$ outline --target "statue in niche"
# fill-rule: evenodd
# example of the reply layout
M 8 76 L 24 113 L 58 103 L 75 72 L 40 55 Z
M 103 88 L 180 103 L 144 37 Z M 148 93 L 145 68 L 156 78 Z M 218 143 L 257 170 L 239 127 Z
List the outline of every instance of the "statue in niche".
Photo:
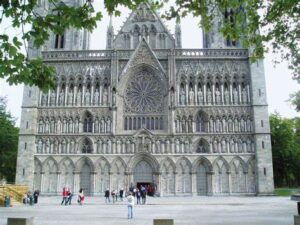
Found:
M 233 130 L 233 122 L 231 118 L 232 117 L 229 117 L 228 122 L 228 132 L 232 132 Z
M 182 89 L 180 93 L 180 101 L 181 105 L 185 105 L 185 98 L 186 100 L 185 95 L 185 91 Z
M 215 139 L 213 142 L 213 147 L 214 153 L 218 153 L 219 151 L 218 147 L 218 143 Z
M 175 153 L 179 153 L 180 143 L 179 139 L 176 139 L 175 142 Z
M 238 92 L 236 88 L 234 88 L 233 91 L 233 102 L 234 104 L 238 104 Z
M 39 139 L 37 147 L 37 153 L 42 153 L 43 143 L 41 139 Z
M 233 153 L 235 152 L 235 143 L 233 139 L 231 139 L 230 144 L 230 152 Z
M 107 120 L 107 133 L 111 132 L 111 121 L 109 117 Z
M 247 152 L 250 153 L 251 153 L 251 140 L 249 139 L 247 139 Z
M 59 95 L 59 105 L 62 106 L 64 105 L 64 101 L 65 97 L 64 91 L 62 90 Z
M 129 139 L 127 139 L 126 142 L 126 151 L 124 152 L 128 153 L 132 152 L 130 150 L 131 144 Z
M 95 105 L 99 105 L 99 92 L 97 88 L 94 94 L 94 103 Z
M 75 121 L 75 132 L 78 133 L 79 131 L 79 118 L 77 117 Z
M 175 104 L 175 99 L 174 88 L 172 87 L 170 91 L 170 96 L 171 106 L 174 106 Z
M 82 97 L 82 93 L 80 89 L 77 94 L 77 99 L 76 100 L 77 102 L 77 106 L 80 106 L 81 105 Z
M 60 133 L 61 131 L 61 122 L 60 118 L 58 118 L 57 123 L 57 133 Z
M 45 151 L 46 155 L 48 153 L 50 153 L 50 143 L 49 139 L 46 139 L 45 144 Z
M 70 153 L 75 153 L 75 143 L 74 139 L 71 139 L 70 146 L 70 151 L 69 149 Z
M 85 103 L 86 105 L 90 105 L 90 95 L 91 97 L 90 92 L 88 88 L 85 94 Z
M 202 89 L 199 89 L 197 95 L 198 100 L 198 104 L 201 105 L 203 104 L 203 94 L 201 90 Z
M 170 153 L 170 142 L 168 138 L 165 142 L 166 147 L 165 151 L 166 153 Z
M 240 121 L 240 130 L 241 132 L 245 132 L 245 123 L 243 117 Z
M 99 131 L 99 121 L 97 117 L 96 118 L 94 124 L 95 133 L 98 133 Z
M 43 133 L 49 133 L 49 121 L 50 120 L 46 119 L 45 124 L 45 132 Z
M 215 94 L 216 100 L 216 104 L 219 104 L 217 105 L 221 104 L 221 94 L 219 90 L 217 88 Z
M 250 119 L 251 118 L 247 118 L 247 123 L 246 121 L 247 127 L 247 131 L 250 132 L 251 132 L 252 128 L 252 123 Z
M 224 94 L 225 100 L 225 104 L 229 104 L 230 103 L 229 92 L 227 89 L 225 89 Z
M 67 100 L 68 105 L 73 105 L 73 91 L 71 90 L 68 94 L 68 102 Z
M 39 133 L 41 133 L 43 132 L 43 129 L 44 125 L 42 120 L 40 118 L 39 123 L 39 131 L 38 129 Z
M 165 152 L 165 144 L 163 140 L 161 140 L 160 145 L 161 153 L 164 154 Z
M 112 144 L 112 140 L 110 139 L 108 139 L 107 144 L 107 153 L 111 153 Z
M 66 133 L 67 131 L 67 121 L 65 117 L 63 120 L 63 133 Z
M 234 131 L 236 132 L 240 132 L 239 126 L 239 122 L 237 118 L 235 118 L 234 123 Z
M 207 104 L 212 104 L 212 96 L 211 91 L 212 90 L 208 89 L 207 94 Z
M 243 88 L 242 93 L 242 100 L 244 104 L 248 102 L 247 97 L 247 93 L 246 88 Z
M 117 139 L 116 143 L 117 145 L 117 153 L 121 153 L 121 143 L 120 139 Z
M 220 120 L 217 116 L 216 120 L 215 125 L 216 123 L 216 132 L 221 132 L 220 125 Z
M 156 153 L 160 153 L 160 141 L 158 140 L 156 140 Z
M 55 133 L 55 121 L 53 117 L 50 122 L 50 131 L 51 133 Z
M 222 153 L 226 153 L 227 152 L 226 141 L 223 139 L 221 142 L 222 149 Z
M 190 153 L 189 142 L 187 139 L 184 141 L 184 147 L 185 145 L 184 149 L 184 153 Z
M 222 128 L 223 132 L 227 132 L 227 127 L 226 120 L 225 116 L 223 116 L 222 121 L 222 126 L 223 130 Z
M 191 89 L 189 92 L 189 103 L 192 105 L 194 105 L 194 91 Z
M 42 101 L 42 106 L 46 106 L 47 105 L 48 95 L 44 93 L 42 95 L 42 99 L 41 103 Z
M 55 92 L 53 90 L 51 93 L 50 100 L 50 104 L 51 106 L 55 106 L 56 96 Z
M 66 150 L 66 143 L 65 139 L 63 139 L 61 145 L 61 152 L 63 153 L 67 153 Z
M 105 122 L 103 118 L 101 118 L 100 123 L 100 132 L 103 133 L 104 133 L 104 128 L 105 124 L 104 126 Z
M 108 104 L 108 94 L 107 87 L 104 88 L 103 97 L 103 104 L 106 105 Z

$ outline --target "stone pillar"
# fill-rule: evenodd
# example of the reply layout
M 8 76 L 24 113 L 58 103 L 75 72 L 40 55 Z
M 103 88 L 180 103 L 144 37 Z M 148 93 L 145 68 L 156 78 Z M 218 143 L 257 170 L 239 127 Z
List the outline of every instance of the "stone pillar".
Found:
M 41 191 L 40 189 L 41 193 L 43 193 L 45 189 L 44 178 L 44 172 L 41 172 Z
M 74 186 L 73 193 L 77 193 L 79 191 L 80 185 L 80 172 L 76 171 L 75 173 L 74 171 L 74 183 L 73 188 Z
M 70 85 L 66 84 L 65 89 L 65 97 L 64 102 L 65 100 L 64 105 L 67 106 L 68 102 L 68 96 L 69 98 L 68 93 L 69 86 Z
M 82 103 L 85 103 L 80 105 L 87 105 L 87 103 L 85 101 L 85 96 L 86 88 L 86 84 L 84 83 L 82 87 L 82 98 L 81 99 Z
M 212 104 L 215 105 L 215 84 L 212 84 Z
M 207 99 L 206 90 L 206 86 L 207 85 L 203 84 L 203 101 L 204 99 L 203 104 L 206 105 Z
M 224 86 L 222 82 L 221 87 L 221 101 L 224 106 Z
M 238 87 L 238 102 L 240 105 L 242 101 L 241 94 L 241 85 L 239 82 Z
M 207 172 L 207 195 L 211 196 L 211 194 L 212 196 L 214 191 L 213 184 L 213 178 L 214 172 Z
M 230 99 L 230 104 L 233 104 L 232 91 L 232 85 L 230 82 L 229 89 L 229 93 L 230 97 L 229 95 Z
M 58 190 L 55 192 L 60 193 L 61 191 L 60 186 L 61 180 L 60 182 L 61 178 L 61 172 L 57 172 L 57 186 L 56 190 Z
M 189 96 L 189 90 L 188 92 L 189 87 L 187 86 L 189 86 L 187 82 L 185 85 L 185 104 L 183 105 L 190 105 L 188 104 Z
M 100 84 L 99 87 L 99 104 L 102 105 L 103 98 L 102 100 L 103 97 L 102 94 L 102 84 Z
M 51 92 L 49 89 L 48 93 L 47 104 L 47 106 L 50 106 L 50 102 Z
M 77 95 L 77 85 L 74 86 L 73 100 L 73 105 L 76 105 Z
M 96 177 L 97 173 L 95 172 L 91 172 L 91 184 L 92 182 L 91 189 L 91 196 L 94 196 L 96 192 Z
M 175 102 L 175 106 L 176 105 L 180 105 L 180 84 L 177 84 L 177 92 L 176 90 L 177 94 L 176 97 L 178 98 L 174 101 L 178 103 L 176 104 Z
M 249 85 L 246 85 L 247 95 L 247 102 L 249 105 L 250 101 L 250 89 Z
M 192 196 L 196 196 L 197 194 L 197 174 L 194 170 L 192 173 L 191 171 L 192 183 L 191 181 L 192 189 L 191 187 L 192 192 Z
M 227 172 L 228 176 L 228 191 L 231 196 L 232 191 L 232 187 L 230 186 L 232 186 L 231 181 L 231 172 Z
M 177 179 L 177 177 L 178 173 L 176 172 L 174 172 L 174 195 L 178 194 L 177 193 L 178 177 Z
M 57 91 L 56 96 L 56 106 L 58 106 L 59 101 L 60 87 L 58 84 L 57 88 L 56 93 Z
M 95 87 L 93 83 L 91 86 L 91 90 L 90 101 L 90 105 L 94 105 L 94 91 Z

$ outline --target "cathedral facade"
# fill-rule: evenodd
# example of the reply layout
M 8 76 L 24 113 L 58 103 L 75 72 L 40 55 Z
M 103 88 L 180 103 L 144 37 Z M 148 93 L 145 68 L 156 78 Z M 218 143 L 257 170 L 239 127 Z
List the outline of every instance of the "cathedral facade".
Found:
M 42 194 L 51 195 L 60 194 L 63 187 L 68 186 L 76 193 L 82 187 L 88 195 L 103 195 L 107 187 L 111 190 L 129 189 L 132 185 L 146 184 L 152 186 L 157 196 L 199 195 L 268 194 L 273 193 L 273 174 L 269 122 L 268 116 L 263 61 L 250 63 L 248 50 L 241 47 L 238 42 L 226 40 L 213 29 L 204 35 L 204 49 L 183 49 L 181 42 L 181 28 L 177 23 L 174 36 L 166 28 L 157 12 L 151 10 L 148 4 L 142 4 L 132 13 L 116 35 L 111 22 L 107 30 L 107 50 L 89 50 L 90 35 L 87 31 L 69 30 L 63 35 L 53 35 L 42 49 L 30 49 L 31 57 L 42 56 L 45 63 L 56 68 L 56 89 L 45 93 L 34 87 L 24 87 L 16 182 L 22 184 L 27 184 L 33 189 L 40 189 Z M 39 9 L 44 14 L 46 2 L 40 1 L 45 5 Z M 65 4 L 80 4 L 71 1 Z

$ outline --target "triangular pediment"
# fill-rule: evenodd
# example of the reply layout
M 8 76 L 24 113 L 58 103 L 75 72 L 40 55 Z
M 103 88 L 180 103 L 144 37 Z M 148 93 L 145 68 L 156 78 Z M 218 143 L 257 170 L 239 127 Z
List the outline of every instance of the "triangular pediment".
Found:
M 142 128 L 136 132 L 133 136 L 136 137 L 152 137 L 153 135 L 153 134 L 150 130 L 145 127 Z
M 124 41 L 122 37 L 123 34 L 132 34 L 133 36 L 138 35 L 145 37 L 151 34 L 164 34 L 168 37 L 165 39 L 172 43 L 172 47 L 175 48 L 175 39 L 166 26 L 163 22 L 161 18 L 155 10 L 151 9 L 151 6 L 147 3 L 140 3 L 136 10 L 132 11 L 131 13 L 122 26 L 116 35 L 114 41 L 114 45 L 117 49 L 122 48 L 120 42 Z M 160 48 L 159 46 L 155 48 Z
M 165 72 L 162 66 L 152 50 L 151 49 L 148 44 L 144 38 L 143 37 L 141 41 L 139 44 L 125 67 L 123 71 L 123 73 L 126 73 L 129 69 L 138 65 L 145 64 L 150 66 L 165 74 Z

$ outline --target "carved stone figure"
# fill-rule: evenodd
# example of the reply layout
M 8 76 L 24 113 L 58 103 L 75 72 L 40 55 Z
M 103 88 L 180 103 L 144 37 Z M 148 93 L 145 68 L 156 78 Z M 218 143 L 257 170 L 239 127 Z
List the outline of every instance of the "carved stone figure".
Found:
M 229 91 L 226 89 L 225 88 L 224 95 L 225 104 L 230 104 L 230 100 Z
M 99 92 L 97 88 L 94 94 L 94 103 L 95 105 L 99 105 Z
M 194 92 L 195 91 L 191 90 L 189 92 L 189 103 L 192 105 L 194 105 Z
M 108 118 L 106 124 L 107 122 L 107 131 L 106 129 L 107 133 L 111 132 L 111 122 L 110 118 Z
M 65 97 L 64 91 L 62 90 L 59 95 L 59 105 L 62 106 L 64 105 Z
M 42 153 L 43 143 L 41 139 L 39 139 L 37 147 L 37 153 Z
M 218 89 L 214 92 L 216 92 L 215 95 L 216 100 L 216 104 L 219 104 L 217 105 L 221 104 L 221 94 L 219 90 Z
M 238 104 L 238 92 L 236 88 L 234 88 L 233 91 L 233 102 L 234 104 Z
M 180 101 L 181 105 L 185 105 L 186 103 L 185 92 L 183 89 L 180 93 Z
M 247 92 L 245 88 L 243 88 L 242 93 L 242 100 L 244 104 L 248 103 L 247 94 Z
M 108 103 L 108 93 L 107 88 L 104 88 L 103 97 L 103 105 L 107 105 Z
M 74 92 L 70 91 L 68 93 L 68 98 L 67 103 L 69 106 L 73 105 L 73 93 Z
M 42 106 L 46 106 L 47 104 L 48 99 L 48 95 L 44 93 L 42 95 L 42 101 L 41 99 Z
M 210 90 L 211 89 L 208 89 L 207 94 L 207 104 L 212 104 L 212 94 Z
M 90 105 L 90 95 L 91 97 L 90 92 L 88 89 L 85 94 L 85 103 L 86 105 Z
M 201 105 L 203 104 L 203 94 L 201 90 L 202 89 L 199 89 L 197 95 L 198 100 L 198 104 Z
M 82 99 L 82 93 L 80 89 L 77 94 L 77 100 L 76 98 L 77 104 L 77 106 L 80 106 L 82 102 L 81 103 Z
M 56 100 L 56 95 L 54 91 L 52 91 L 51 94 L 50 100 L 50 104 L 51 106 L 55 106 Z

